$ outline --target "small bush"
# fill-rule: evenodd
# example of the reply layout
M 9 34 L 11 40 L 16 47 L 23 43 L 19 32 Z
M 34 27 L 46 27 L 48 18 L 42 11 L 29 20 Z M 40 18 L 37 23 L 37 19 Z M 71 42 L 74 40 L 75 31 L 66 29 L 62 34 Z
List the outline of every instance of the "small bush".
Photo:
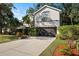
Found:
M 18 37 L 20 37 L 24 34 L 21 32 L 17 32 L 16 35 Z
M 16 34 L 17 37 L 21 37 L 24 33 L 24 30 L 22 29 L 17 29 Z
M 63 50 L 67 48 L 68 48 L 67 44 L 61 44 L 59 45 L 55 48 L 54 53 L 53 55 L 56 56 L 64 56 L 66 52 L 66 51 Z
M 64 55 L 72 56 L 70 55 L 72 55 L 71 48 L 67 47 L 64 48 L 59 51 L 65 54 Z
M 36 28 L 35 27 L 31 27 L 30 29 L 29 27 L 29 35 L 32 36 L 36 36 Z

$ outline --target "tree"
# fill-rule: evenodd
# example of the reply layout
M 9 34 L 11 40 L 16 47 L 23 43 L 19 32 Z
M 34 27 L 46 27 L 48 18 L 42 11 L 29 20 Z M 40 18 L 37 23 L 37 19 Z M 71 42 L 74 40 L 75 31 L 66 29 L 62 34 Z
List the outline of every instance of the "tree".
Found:
M 35 11 L 35 9 L 31 7 L 30 7 L 26 10 L 26 14 L 23 18 L 23 22 L 27 23 L 27 25 L 28 23 L 31 28 L 32 22 L 30 18 L 31 17 L 33 12 Z
M 69 3 L 63 3 L 62 6 L 63 4 L 62 14 L 61 15 L 63 16 L 60 16 L 64 19 L 61 19 L 65 21 L 68 20 L 71 25 L 73 25 L 73 24 L 76 18 L 77 20 L 79 18 L 78 14 L 79 16 L 79 10 L 78 12 L 79 8 L 79 4 Z M 71 21 L 69 21 L 69 20 L 70 20 Z
M 13 6 L 14 7 L 12 3 L 0 3 L 0 33 L 2 33 L 2 28 L 6 26 L 4 25 L 7 25 L 7 23 L 9 20 L 9 19 L 13 17 L 13 14 L 11 10 Z
M 32 27 L 33 23 L 32 19 L 29 18 L 32 17 L 32 13 L 36 10 L 35 9 L 31 7 L 27 9 L 26 12 L 26 16 L 23 17 L 23 22 L 24 22 L 29 25 L 29 30 L 28 35 L 36 35 L 36 29 L 34 27 L 33 25 Z
M 2 33 L 2 28 L 7 28 L 5 29 L 9 28 L 12 29 L 10 28 L 15 28 L 20 25 L 21 25 L 21 24 L 18 19 L 14 17 L 14 15 L 12 11 L 12 8 L 15 8 L 13 4 L 11 3 L 0 3 L 0 33 Z
M 52 3 L 37 3 L 36 5 L 35 3 L 35 8 L 36 10 L 45 5 L 53 6 L 52 5 L 54 4 Z
M 11 25 L 7 25 L 10 27 L 8 28 L 13 28 L 11 27 L 15 28 L 23 24 L 16 18 L 13 18 L 9 21 L 11 22 L 7 22 Z
M 35 9 L 31 7 L 29 7 L 26 11 L 27 14 L 32 13 L 36 10 Z
M 28 15 L 27 15 L 23 17 L 23 22 L 27 23 L 30 27 L 30 19 Z
M 38 3 L 36 4 L 35 5 L 35 9 L 37 10 L 43 6 L 45 5 L 52 6 L 57 8 L 62 9 L 63 6 L 62 3 Z

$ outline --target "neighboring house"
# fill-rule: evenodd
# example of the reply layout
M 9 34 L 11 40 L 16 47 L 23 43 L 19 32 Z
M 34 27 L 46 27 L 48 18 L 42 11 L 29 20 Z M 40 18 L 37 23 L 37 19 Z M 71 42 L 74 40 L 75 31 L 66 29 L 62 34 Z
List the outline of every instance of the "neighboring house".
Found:
M 60 14 L 61 10 L 54 7 L 51 7 L 47 5 L 45 5 L 31 15 L 30 16 L 31 21 L 32 20 L 35 27 L 42 30 L 39 31 L 42 32 L 38 34 L 40 35 L 44 34 L 43 35 L 47 36 L 47 32 L 48 33 L 50 34 L 48 35 L 55 36 L 57 32 L 57 29 L 60 25 Z M 43 34 L 41 34 L 41 33 L 42 33 Z

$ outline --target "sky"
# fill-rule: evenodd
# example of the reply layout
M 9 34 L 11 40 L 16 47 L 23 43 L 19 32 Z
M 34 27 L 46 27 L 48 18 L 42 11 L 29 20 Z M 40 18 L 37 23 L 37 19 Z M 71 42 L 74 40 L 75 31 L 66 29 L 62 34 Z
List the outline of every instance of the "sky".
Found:
M 13 14 L 14 12 L 14 17 L 19 18 L 17 19 L 22 20 L 22 17 L 26 15 L 26 10 L 30 7 L 34 7 L 34 4 L 32 3 L 15 3 L 13 4 L 16 8 L 17 9 L 13 8 L 12 9 Z

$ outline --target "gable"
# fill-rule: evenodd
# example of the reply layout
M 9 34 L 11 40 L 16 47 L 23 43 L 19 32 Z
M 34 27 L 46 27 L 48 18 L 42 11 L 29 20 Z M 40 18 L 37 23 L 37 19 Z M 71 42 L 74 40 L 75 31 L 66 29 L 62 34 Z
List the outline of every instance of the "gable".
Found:
M 50 7 L 50 6 L 45 5 L 39 9 L 35 12 L 32 14 L 35 15 L 41 11 L 42 11 L 47 8 L 58 12 L 61 12 L 61 10 L 54 7 Z
M 56 27 L 54 26 L 58 27 L 60 23 L 59 24 L 60 20 L 60 14 L 61 10 L 59 10 L 59 9 L 47 6 L 45 6 L 41 8 L 35 12 L 33 14 L 34 26 L 37 27 Z
M 60 15 L 58 11 L 48 8 L 45 8 L 41 10 L 34 15 L 35 19 L 35 20 L 39 20 L 40 18 L 44 16 L 45 18 L 45 16 L 48 17 L 49 17 L 53 20 L 59 20 Z

